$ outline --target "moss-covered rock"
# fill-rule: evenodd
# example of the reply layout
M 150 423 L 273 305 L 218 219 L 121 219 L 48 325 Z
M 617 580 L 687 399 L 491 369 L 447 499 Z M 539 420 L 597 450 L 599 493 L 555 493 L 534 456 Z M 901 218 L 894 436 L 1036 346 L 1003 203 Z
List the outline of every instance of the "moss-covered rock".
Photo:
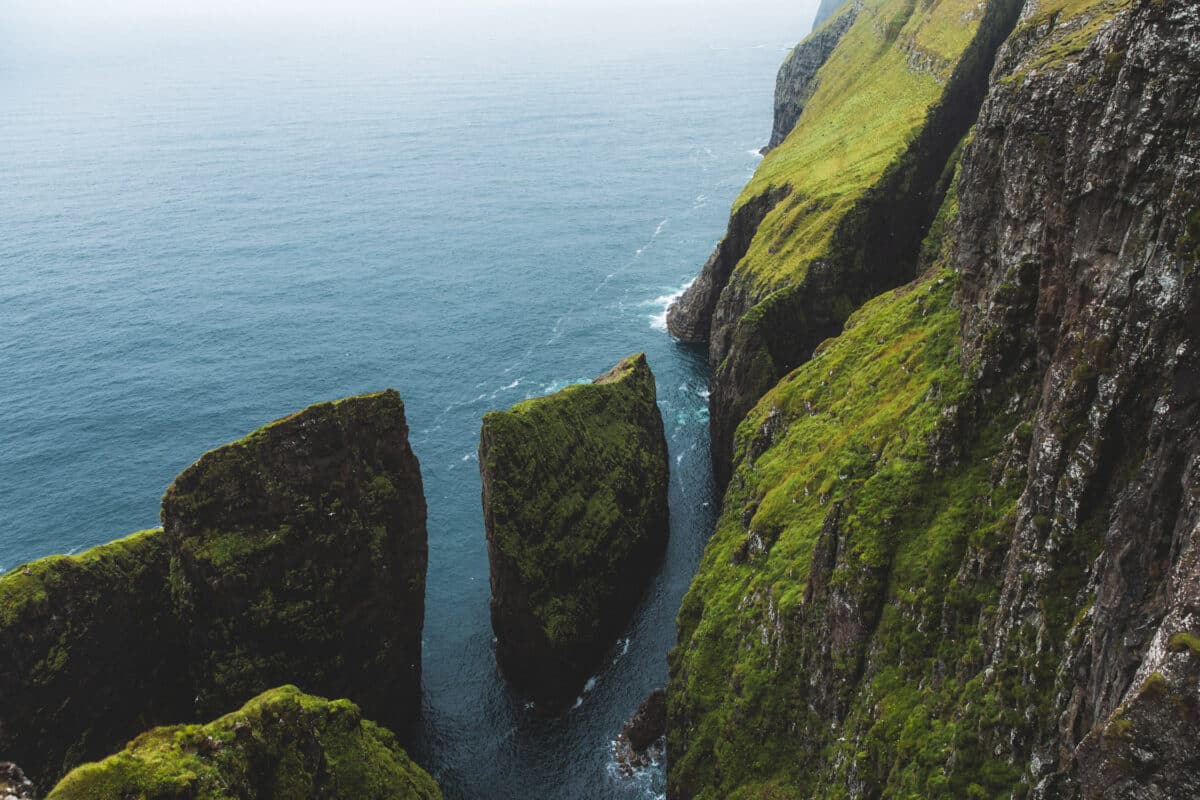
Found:
M 96 763 L 82 765 L 66 776 L 52 791 L 46 800 L 113 800 L 118 797 L 145 800 L 405 800 L 440 800 L 441 794 L 433 779 L 407 757 L 390 732 L 363 718 L 357 706 L 346 700 L 331 701 L 301 693 L 295 686 L 284 686 L 257 696 L 240 709 L 208 724 L 156 728 L 137 737 L 123 751 Z
M 17 761 L 43 788 L 75 764 L 107 754 L 114 746 L 154 724 L 190 717 L 191 698 L 187 679 L 186 634 L 173 611 L 168 580 L 170 554 L 165 536 L 158 530 L 142 532 L 78 555 L 44 558 L 0 576 L 0 756 Z
M 179 477 L 164 499 L 164 530 L 146 531 L 74 556 L 44 558 L 0 576 L 0 756 L 16 760 L 43 789 L 76 764 L 108 754 L 134 735 L 154 725 L 214 717 L 271 687 L 292 681 L 329 695 L 351 697 L 396 731 L 404 731 L 418 713 L 426 554 L 425 507 L 418 463 L 409 446 L 403 404 L 394 390 L 315 405 L 207 454 Z
M 163 497 L 163 527 L 173 550 L 172 581 L 190 624 L 191 669 L 201 718 L 226 711 L 269 687 L 293 681 L 308 691 L 356 700 L 374 718 L 398 729 L 419 711 L 421 650 L 427 553 L 426 510 L 418 462 L 410 447 L 403 403 L 394 390 L 314 406 L 263 427 L 243 439 L 207 453 L 178 477 Z
M 493 627 L 497 637 L 497 658 L 506 677 L 544 711 L 558 710 L 573 700 L 611 641 L 626 623 L 663 554 L 668 534 L 668 462 L 663 426 L 656 402 L 655 381 L 643 354 L 627 358 L 591 384 L 575 385 L 549 396 L 522 402 L 508 411 L 489 413 L 483 420 L 480 453 L 484 511 L 491 571 Z

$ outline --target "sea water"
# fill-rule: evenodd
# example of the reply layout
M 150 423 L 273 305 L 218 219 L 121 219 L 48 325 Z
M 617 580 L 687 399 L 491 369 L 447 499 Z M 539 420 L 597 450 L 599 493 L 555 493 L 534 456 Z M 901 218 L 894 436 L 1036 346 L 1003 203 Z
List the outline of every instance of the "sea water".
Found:
M 770 129 L 772 81 L 791 31 L 738 36 L 715 29 L 662 41 L 515 46 L 500 37 L 427 41 L 409 31 L 232 31 L 169 25 L 104 37 L 5 42 L 0 60 L 0 569 L 51 553 L 72 553 L 157 523 L 160 494 L 176 474 L 205 451 L 313 402 L 394 386 L 404 397 L 429 500 L 429 561 L 424 646 L 424 712 L 414 754 L 443 784 L 447 798 L 640 798 L 662 792 L 661 769 L 623 779 L 611 763 L 611 741 L 646 693 L 664 683 L 675 615 L 717 512 L 707 457 L 706 354 L 670 340 L 664 309 L 708 255 Z M 668 556 L 636 617 L 570 712 L 557 720 L 538 719 L 506 688 L 495 668 L 476 450 L 481 414 L 594 377 L 636 350 L 648 353 L 671 451 L 671 538 Z

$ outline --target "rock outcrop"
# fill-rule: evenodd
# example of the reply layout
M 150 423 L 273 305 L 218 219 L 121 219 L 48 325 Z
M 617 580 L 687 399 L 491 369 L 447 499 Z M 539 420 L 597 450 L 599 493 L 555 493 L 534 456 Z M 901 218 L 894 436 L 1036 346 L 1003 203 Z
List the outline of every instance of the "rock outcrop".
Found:
M 554 395 L 525 401 L 508 410 L 484 416 L 479 453 L 492 591 L 491 609 L 500 669 L 518 691 L 532 698 L 540 711 L 552 713 L 570 705 L 634 610 L 665 549 L 668 533 L 668 459 L 654 378 L 642 354 L 627 358 L 591 384 L 573 385 Z
M 665 738 L 667 722 L 666 690 L 661 688 L 650 693 L 623 728 L 614 743 L 614 756 L 616 764 L 624 775 L 631 776 L 639 770 L 660 762 L 665 754 Z
M 181 475 L 164 497 L 164 530 L 147 531 L 70 557 L 48 557 L 0 576 L 0 755 L 18 762 L 43 789 L 78 763 L 103 757 L 152 725 L 207 718 L 229 711 L 264 690 L 293 680 L 329 695 L 350 697 L 401 732 L 419 713 L 420 650 L 426 558 L 425 508 L 419 467 L 408 443 L 403 404 L 394 390 L 311 407 L 208 454 Z
M 1200 747 L 1200 356 L 1196 340 L 1200 311 L 1200 112 L 1200 6 L 1184 0 L 1041 0 L 1030 4 L 1001 51 L 973 134 L 963 148 L 956 178 L 920 250 L 917 281 L 870 299 L 804 364 L 773 385 L 736 429 L 734 469 L 720 519 L 679 617 L 679 643 L 671 656 L 668 736 L 671 798 L 831 797 L 1013 797 L 1071 800 L 1196 797 Z
M 0 800 L 37 800 L 32 783 L 18 766 L 10 762 L 0 762 Z
M 391 391 L 312 406 L 206 454 L 180 475 L 164 495 L 162 513 L 163 529 L 172 546 L 175 590 L 186 599 L 197 710 L 202 718 L 230 709 L 268 687 L 293 682 L 329 697 L 351 697 L 373 718 L 396 730 L 411 721 L 419 712 L 421 651 L 427 554 L 426 509 L 419 466 L 409 444 L 403 402 Z
M 407 757 L 391 733 L 363 718 L 358 707 L 346 700 L 331 701 L 301 693 L 295 686 L 285 686 L 257 696 L 240 709 L 208 724 L 156 728 L 137 737 L 123 751 L 101 761 L 80 766 L 66 776 L 50 793 L 46 800 L 93 800 L 137 797 L 143 800 L 177 800 L 181 798 L 205 798 L 209 800 L 367 800 L 440 800 L 441 794 L 433 779 Z

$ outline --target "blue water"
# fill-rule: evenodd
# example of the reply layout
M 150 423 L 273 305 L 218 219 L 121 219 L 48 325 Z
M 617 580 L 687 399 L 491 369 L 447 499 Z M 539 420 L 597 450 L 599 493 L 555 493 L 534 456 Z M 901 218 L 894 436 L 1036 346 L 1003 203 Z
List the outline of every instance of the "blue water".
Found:
M 383 33 L 321 43 L 310 36 L 212 35 L 187 29 L 122 41 L 0 48 L 0 445 L 0 569 L 51 553 L 76 551 L 155 524 L 164 487 L 200 453 L 312 402 L 387 387 L 398 387 L 406 401 L 430 507 L 423 730 L 413 754 L 441 780 L 448 798 L 629 798 L 654 796 L 663 780 L 655 770 L 631 782 L 610 772 L 609 742 L 646 692 L 663 681 L 674 616 L 713 520 L 714 500 L 708 475 L 704 353 L 672 342 L 660 324 L 667 298 L 691 278 L 723 230 L 730 202 L 753 170 L 770 121 L 772 79 L 787 42 L 708 35 L 663 44 L 566 51 L 402 46 Z M 672 454 L 672 540 L 665 565 L 634 625 L 578 707 L 559 721 L 535 720 L 497 678 L 487 606 L 488 582 L 475 453 L 481 414 L 592 376 L 641 349 L 654 369 Z

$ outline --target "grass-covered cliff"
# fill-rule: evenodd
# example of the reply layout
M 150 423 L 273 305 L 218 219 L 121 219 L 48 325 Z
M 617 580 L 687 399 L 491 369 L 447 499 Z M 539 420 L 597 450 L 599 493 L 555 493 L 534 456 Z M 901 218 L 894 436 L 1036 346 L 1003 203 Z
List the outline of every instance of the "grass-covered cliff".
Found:
M 302 693 L 293 686 L 283 686 L 256 697 L 239 709 L 208 724 L 157 728 L 137 736 L 124 750 L 103 760 L 75 768 L 49 794 L 46 800 L 110 800 L 135 797 L 144 800 L 308 800 L 440 800 L 441 794 L 433 780 L 406 756 L 390 732 L 363 718 L 357 706 L 345 700 L 330 701 Z
M 800 105 L 800 112 L 783 139 L 769 152 L 734 206 L 733 221 L 743 220 L 742 208 L 758 208 L 745 231 L 731 229 L 726 238 L 742 245 L 710 265 L 669 314 L 668 321 L 677 337 L 707 341 L 714 372 L 710 404 L 714 469 L 721 484 L 728 478 L 736 423 L 776 381 L 809 358 L 820 341 L 837 334 L 852 310 L 879 292 L 902 284 L 915 277 L 920 244 L 941 203 L 953 152 L 975 117 L 995 50 L 1014 25 L 1020 0 L 942 0 L 932 3 L 903 0 L 852 0 L 795 50 L 788 63 L 808 64 L 800 81 L 786 67 L 780 74 L 775 142 Z M 795 82 L 804 102 L 790 101 L 789 81 Z M 814 42 L 824 43 L 812 54 Z
M 150 726 L 206 718 L 230 711 L 262 691 L 293 681 L 330 696 L 351 698 L 400 731 L 417 716 L 420 692 L 419 671 L 426 557 L 425 507 L 419 467 L 409 445 L 403 402 L 395 391 L 388 391 L 310 407 L 207 454 L 177 478 L 163 500 L 164 529 L 143 532 L 75 555 L 44 558 L 0 576 L 0 757 L 15 761 L 43 788 L 80 762 L 100 758 Z
M 492 620 L 497 639 L 497 659 L 507 678 L 545 710 L 555 710 L 570 705 L 636 606 L 665 549 L 668 533 L 668 458 L 654 378 L 643 354 L 626 358 L 592 383 L 571 386 L 553 395 L 521 402 L 507 411 L 489 413 L 483 420 L 479 453 L 492 588 Z
M 669 754 L 672 798 L 1188 798 L 1200 791 L 1200 658 L 1190 645 L 1200 628 L 1200 365 L 1195 338 L 1200 304 L 1195 238 L 1199 106 L 1193 89 L 1200 74 L 1200 11 L 1183 0 L 1044 0 L 1030 4 L 998 56 L 974 132 L 961 147 L 956 182 L 917 250 L 918 279 L 857 306 L 839 336 L 820 344 L 811 360 L 777 380 L 745 416 L 731 439 L 733 469 L 719 522 L 679 616 L 679 642 L 671 657 Z M 884 125 L 872 108 L 891 107 L 874 90 L 907 82 L 921 61 L 878 62 L 884 76 L 867 87 L 839 71 L 836 49 L 820 73 L 850 117 L 825 119 L 814 95 L 787 141 L 766 159 L 744 198 L 780 182 L 789 149 L 806 153 L 807 181 L 853 181 L 857 166 L 841 158 L 859 128 Z M 812 249 L 837 232 L 823 209 L 783 200 L 760 224 L 738 271 L 767 283 L 813 272 Z M 807 336 L 808 316 L 778 316 L 781 335 Z M 911 13 L 930 21 L 953 3 L 909 4 Z

